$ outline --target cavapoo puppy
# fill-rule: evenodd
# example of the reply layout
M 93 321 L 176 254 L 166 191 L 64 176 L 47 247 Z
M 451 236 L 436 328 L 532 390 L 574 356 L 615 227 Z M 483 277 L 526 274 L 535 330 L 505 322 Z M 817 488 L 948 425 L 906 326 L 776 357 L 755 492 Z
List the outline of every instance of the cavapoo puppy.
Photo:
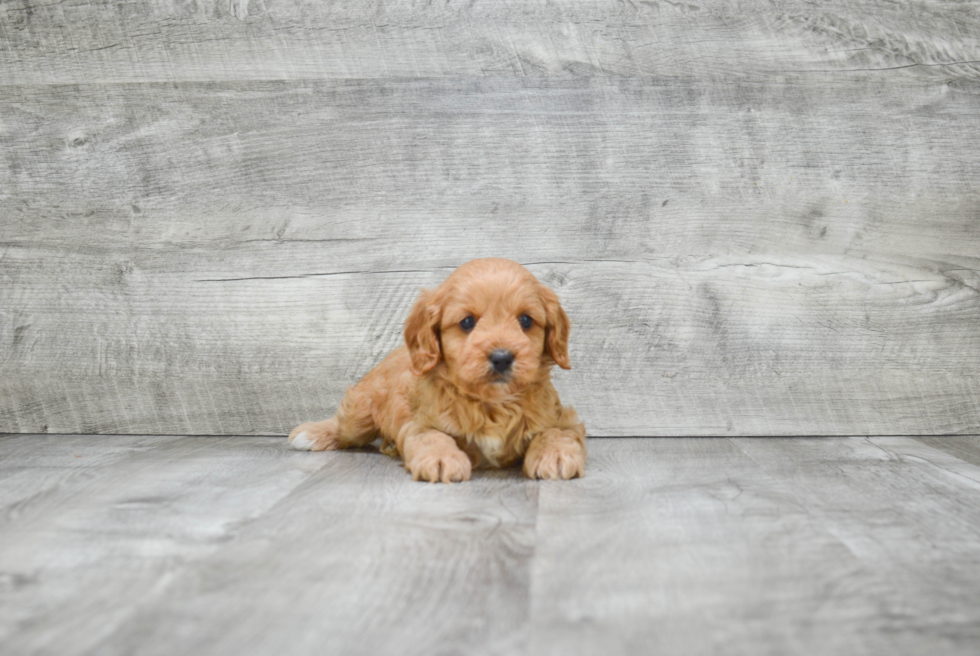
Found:
M 363 446 L 381 436 L 383 453 L 400 456 L 414 480 L 448 483 L 470 479 L 472 467 L 506 467 L 523 459 L 523 472 L 532 479 L 567 479 L 584 475 L 586 430 L 573 409 L 562 405 L 549 377 L 552 365 L 570 369 L 567 349 L 570 323 L 555 294 L 517 262 L 495 258 L 470 261 L 456 269 L 435 291 L 422 291 L 404 325 L 405 346 L 398 348 L 346 392 L 334 417 L 296 427 L 287 438 L 294 448 L 317 451 Z

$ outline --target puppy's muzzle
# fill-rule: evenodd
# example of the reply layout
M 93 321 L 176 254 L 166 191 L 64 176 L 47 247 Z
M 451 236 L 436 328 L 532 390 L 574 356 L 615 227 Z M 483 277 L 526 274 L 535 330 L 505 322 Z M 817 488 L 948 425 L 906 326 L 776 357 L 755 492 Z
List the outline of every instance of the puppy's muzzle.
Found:
M 503 377 L 509 373 L 515 358 L 514 353 L 508 350 L 502 349 L 496 349 L 490 353 L 489 360 L 494 372 Z

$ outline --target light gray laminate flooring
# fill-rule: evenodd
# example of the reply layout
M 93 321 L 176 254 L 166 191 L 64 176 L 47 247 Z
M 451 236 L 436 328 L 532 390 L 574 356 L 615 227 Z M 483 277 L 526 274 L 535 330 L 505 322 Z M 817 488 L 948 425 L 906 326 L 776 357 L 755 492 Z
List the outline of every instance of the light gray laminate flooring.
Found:
M 0 649 L 3 654 L 715 654 L 976 654 L 980 648 L 980 437 L 591 439 L 587 478 L 568 482 L 527 482 L 516 471 L 478 472 L 470 483 L 448 486 L 413 483 L 397 461 L 370 450 L 324 453 L 292 452 L 281 437 L 237 437 L 8 435 L 0 438 Z

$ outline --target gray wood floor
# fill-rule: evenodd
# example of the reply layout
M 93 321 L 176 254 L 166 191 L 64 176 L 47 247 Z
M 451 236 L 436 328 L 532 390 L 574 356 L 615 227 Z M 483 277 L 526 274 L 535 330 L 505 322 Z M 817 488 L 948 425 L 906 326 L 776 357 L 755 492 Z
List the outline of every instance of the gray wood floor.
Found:
M 593 439 L 587 478 L 565 483 L 529 482 L 513 471 L 479 473 L 471 483 L 449 486 L 412 483 L 396 461 L 371 450 L 325 453 L 292 452 L 281 437 L 0 436 L 0 652 L 7 654 L 421 654 L 484 653 L 967 654 L 980 650 L 980 437 Z

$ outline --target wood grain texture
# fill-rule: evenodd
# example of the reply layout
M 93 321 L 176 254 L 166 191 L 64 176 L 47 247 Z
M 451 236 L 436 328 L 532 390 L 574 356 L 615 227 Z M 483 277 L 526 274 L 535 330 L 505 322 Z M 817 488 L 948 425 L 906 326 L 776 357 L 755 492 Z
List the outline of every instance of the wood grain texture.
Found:
M 539 496 L 539 543 L 536 555 L 531 653 L 641 653 L 645 652 L 750 654 L 757 653 L 915 653 L 926 645 L 940 653 L 969 653 L 977 646 L 976 613 L 963 610 L 975 598 L 976 534 L 951 517 L 974 516 L 978 511 L 977 468 L 907 438 L 774 440 L 739 438 L 730 440 L 595 440 L 589 476 L 575 487 L 548 486 Z M 561 575 L 587 563 L 576 577 Z
M 676 268 L 593 262 L 531 268 L 543 278 L 562 276 L 561 295 L 573 321 L 572 371 L 556 374 L 564 400 L 578 407 L 593 435 L 719 432 L 778 434 L 850 433 L 909 427 L 920 433 L 977 432 L 977 354 L 970 349 L 980 312 L 974 296 L 958 290 L 936 272 L 915 271 L 919 286 L 904 283 L 896 266 L 893 281 L 850 260 L 857 270 L 830 275 L 842 262 L 821 260 L 801 272 L 799 258 L 791 265 L 703 262 Z M 88 433 L 118 430 L 209 433 L 288 431 L 289 424 L 330 414 L 345 389 L 397 344 L 400 324 L 419 287 L 438 276 L 403 274 L 236 281 L 217 285 L 152 271 L 143 259 L 134 290 L 97 308 L 78 286 L 81 307 L 51 311 L 50 324 L 30 325 L 35 339 L 24 350 L 23 377 L 4 381 L 7 418 L 20 430 L 41 423 L 55 433 L 76 425 Z M 58 375 L 28 376 L 32 369 L 58 370 L 66 361 L 76 366 Z M 74 319 L 84 330 L 63 328 L 67 312 L 83 315 Z M 934 325 L 938 320 L 947 324 L 937 349 Z M 128 331 L 141 337 L 134 345 L 127 337 Z M 962 344 L 963 350 L 942 348 L 946 344 Z M 174 317 L 153 323 L 143 317 Z M 364 306 L 351 305 L 353 299 L 368 299 Z M 32 307 L 44 308 L 36 293 Z M 930 273 L 932 290 L 921 281 Z M 45 320 L 37 308 L 30 315 Z M 169 271 L 173 258 L 161 263 Z
M 160 599 L 142 606 L 128 626 L 98 647 L 101 654 L 127 654 L 132 644 L 142 643 L 139 654 L 171 654 L 176 647 L 189 652 L 236 653 L 277 653 L 287 635 L 293 653 L 426 654 L 445 652 L 447 645 L 478 644 L 481 654 L 514 654 L 523 647 L 530 592 L 527 570 L 534 550 L 536 486 L 507 476 L 483 476 L 470 485 L 442 486 L 412 485 L 405 471 L 384 455 L 363 453 L 357 466 L 338 458 L 288 500 L 212 559 L 203 559 L 176 579 Z M 270 612 L 274 614 L 276 630 L 270 632 Z M 365 464 L 374 475 L 362 476 Z
M 931 447 L 948 453 L 973 465 L 980 466 L 980 440 L 971 437 L 949 436 L 945 436 L 941 438 L 937 437 L 925 437 L 917 438 L 919 441 Z
M 331 413 L 344 390 L 399 343 L 402 321 L 419 287 L 436 285 L 454 266 L 476 256 L 503 255 L 522 262 L 559 292 L 572 319 L 573 371 L 558 377 L 565 401 L 576 406 L 594 435 L 976 433 L 980 424 L 980 234 L 973 172 L 980 161 L 980 94 L 977 89 L 917 80 L 843 82 L 829 77 L 772 84 L 740 81 L 701 88 L 684 80 L 429 80 L 6 88 L 0 236 L 0 342 L 4 349 L 0 428 L 7 431 L 271 434 Z
M 907 636 L 935 634 L 937 649 L 966 653 L 976 649 L 980 635 L 980 615 L 972 601 L 977 589 L 968 572 L 978 571 L 980 556 L 975 550 L 980 534 L 974 521 L 950 518 L 949 512 L 954 506 L 970 516 L 980 508 L 980 473 L 975 466 L 917 441 L 898 437 L 864 439 L 823 443 L 810 439 L 799 448 L 773 440 L 761 445 L 752 440 L 738 440 L 738 447 L 770 473 L 784 478 L 815 519 L 825 525 L 885 586 L 880 607 L 887 618 L 881 623 L 886 632 Z M 845 511 L 835 499 L 842 491 L 851 498 Z M 936 544 L 943 544 L 943 556 L 935 552 Z M 937 587 L 944 591 L 937 598 L 932 596 Z M 929 584 L 920 577 L 928 570 Z
M 239 526 L 262 514 L 325 464 L 322 458 L 298 458 L 275 441 L 253 441 L 228 438 L 143 437 L 99 442 L 75 436 L 31 436 L 3 437 L 0 455 L 0 648 L 4 653 L 31 654 L 87 653 L 129 620 L 140 604 L 158 595 L 181 568 L 218 548 L 239 530 Z
M 592 440 L 587 477 L 566 483 L 526 481 L 517 470 L 478 472 L 472 482 L 450 486 L 414 483 L 396 461 L 370 449 L 316 454 L 290 450 L 282 437 L 0 436 L 0 651 L 21 654 L 319 654 L 573 654 L 693 653 L 708 654 L 972 654 L 980 643 L 980 467 L 913 438 L 705 438 Z M 976 453 L 980 438 L 958 437 L 959 447 Z
M 814 4 L 805 0 L 756 1 L 732 0 L 699 4 L 678 2 L 611 3 L 591 0 L 554 2 L 498 1 L 421 3 L 408 0 L 344 2 L 238 0 L 75 2 L 68 5 L 40 0 L 18 0 L 0 5 L 0 82 L 13 84 L 165 81 L 466 76 L 685 76 L 711 80 L 735 76 L 759 77 L 798 72 L 837 71 L 844 74 L 899 70 L 936 78 L 977 80 L 980 72 L 980 12 L 974 4 L 923 0 L 905 3 L 839 0 Z
M 480 643 L 485 653 L 513 653 L 525 639 L 521 630 L 529 599 L 527 567 L 533 548 L 537 485 L 500 472 L 480 476 L 472 485 L 434 486 L 414 484 L 397 461 L 370 450 L 310 455 L 291 450 L 283 438 L 89 438 L 0 438 L 0 477 L 7 481 L 12 467 L 24 481 L 0 488 L 5 523 L 0 534 L 0 567 L 4 583 L 0 645 L 5 653 L 142 653 L 280 653 L 285 643 L 290 653 L 435 653 L 445 644 Z M 41 475 L 45 484 L 28 483 L 29 474 Z M 36 488 L 27 499 L 20 489 L 29 484 Z M 85 475 L 75 474 L 86 463 Z
M 453 267 L 476 256 L 506 256 L 526 264 L 561 295 L 572 318 L 573 372 L 559 375 L 558 386 L 595 435 L 949 434 L 980 431 L 980 195 L 975 182 L 980 163 L 980 13 L 970 2 L 726 1 L 703 6 L 672 3 L 384 2 L 229 1 L 59 2 L 16 0 L 0 6 L 0 431 L 177 434 L 273 434 L 331 413 L 344 390 L 398 343 L 402 319 L 419 287 L 438 283 Z
M 609 79 L 371 80 L 6 87 L 2 99 L 2 240 L 156 247 L 162 242 L 389 238 L 398 242 L 423 237 L 435 247 L 500 248 L 515 241 L 505 230 L 528 225 L 539 257 L 559 250 L 628 258 L 652 252 L 725 251 L 873 250 L 976 255 L 979 241 L 975 221 L 980 86 L 905 78 L 849 80 L 825 75 L 705 84 L 685 79 Z M 403 267 L 413 251 L 373 250 L 352 241 L 366 266 Z M 462 227 L 475 243 L 461 242 Z

